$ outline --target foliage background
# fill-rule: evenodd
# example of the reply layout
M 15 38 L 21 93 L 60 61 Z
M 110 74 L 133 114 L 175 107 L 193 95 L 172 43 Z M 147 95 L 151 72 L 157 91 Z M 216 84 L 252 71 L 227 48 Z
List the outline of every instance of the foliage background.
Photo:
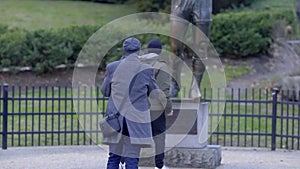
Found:
M 14 0 L 9 1 L 3 0 L 4 7 L 0 7 L 2 15 L 0 17 L 5 18 L 12 18 L 7 20 L 3 19 L 3 23 L 10 23 L 8 24 L 0 24 L 0 68 L 5 68 L 18 69 L 18 67 L 29 66 L 35 71 L 40 72 L 44 72 L 53 71 L 58 66 L 63 64 L 69 67 L 73 67 L 81 49 L 87 39 L 98 29 L 103 25 L 108 22 L 107 16 L 114 15 L 109 17 L 112 18 L 126 15 L 137 11 L 132 9 L 136 7 L 140 10 L 161 11 L 169 11 L 170 1 L 147 0 L 143 1 L 133 0 L 126 3 L 128 4 L 110 4 L 67 1 L 23 1 L 19 3 L 23 5 L 15 4 Z M 295 12 L 289 8 L 273 8 L 259 4 L 254 0 L 247 0 L 241 1 L 234 0 L 230 1 L 221 1 L 224 3 L 213 3 L 220 5 L 219 12 L 213 16 L 210 39 L 214 46 L 222 57 L 238 58 L 263 54 L 268 54 L 270 47 L 273 42 L 272 35 L 274 26 L 280 21 L 284 21 L 288 25 L 292 25 L 295 29 L 296 25 Z M 105 61 L 110 62 L 120 58 L 122 54 L 121 49 L 121 42 L 107 53 Z M 162 40 L 167 50 L 169 47 L 169 38 L 159 35 L 146 34 L 137 36 L 145 44 L 151 38 L 158 38 Z M 48 18 L 48 22 L 53 23 L 52 28 L 40 22 L 40 26 L 35 26 L 36 22 L 30 22 L 33 27 L 26 25 L 26 16 L 31 16 L 36 19 Z M 75 9 L 82 9 L 79 11 L 82 16 L 82 25 L 78 24 L 72 20 L 65 20 L 64 24 L 55 24 L 59 17 L 66 18 L 75 18 L 78 14 Z M 91 24 L 84 22 L 89 18 L 97 18 L 101 18 Z M 164 29 L 169 26 L 158 22 L 158 27 Z M 45 11 L 45 15 L 41 16 L 40 7 Z M 250 9 L 256 4 L 258 10 Z M 59 6 L 65 7 L 68 6 L 71 8 L 60 8 Z M 112 7 L 111 10 L 106 10 L 107 7 Z M 99 68 L 103 68 L 104 62 Z M 13 26 L 18 22 L 18 26 Z

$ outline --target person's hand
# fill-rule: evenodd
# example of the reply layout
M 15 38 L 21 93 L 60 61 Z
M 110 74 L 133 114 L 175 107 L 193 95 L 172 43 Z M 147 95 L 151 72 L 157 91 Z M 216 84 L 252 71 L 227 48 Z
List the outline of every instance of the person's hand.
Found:
M 173 116 L 173 109 L 171 112 L 167 113 L 167 116 Z

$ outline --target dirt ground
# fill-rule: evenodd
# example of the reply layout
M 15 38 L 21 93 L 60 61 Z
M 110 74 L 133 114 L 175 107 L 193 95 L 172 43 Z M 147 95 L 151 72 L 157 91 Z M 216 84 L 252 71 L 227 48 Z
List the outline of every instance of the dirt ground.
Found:
M 30 86 L 28 87 L 35 86 L 60 86 L 64 87 L 66 86 L 71 87 L 72 85 L 73 71 L 75 70 L 71 69 L 60 69 L 50 73 L 46 73 L 40 74 L 42 73 L 36 73 L 29 71 L 22 72 L 16 73 L 0 73 L 0 83 L 6 83 L 10 85 L 11 86 Z M 103 80 L 103 74 L 105 74 L 101 71 L 97 72 L 96 81 L 98 83 Z
M 231 64 L 238 64 L 243 63 L 250 68 L 250 73 L 235 79 L 229 83 L 229 87 L 236 88 L 241 88 L 258 87 L 256 86 L 268 88 L 279 85 L 280 79 L 291 74 L 300 73 L 300 58 L 299 54 L 300 54 L 299 50 L 300 48 L 299 44 L 293 45 L 290 44 L 285 41 L 279 41 L 275 43 L 272 49 L 271 55 L 260 55 L 258 56 L 245 58 L 238 61 L 232 60 L 228 62 Z

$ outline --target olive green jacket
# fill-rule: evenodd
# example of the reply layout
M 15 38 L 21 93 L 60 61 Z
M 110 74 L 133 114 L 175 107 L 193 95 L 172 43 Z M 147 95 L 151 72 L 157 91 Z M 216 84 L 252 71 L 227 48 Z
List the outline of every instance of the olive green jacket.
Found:
M 166 62 L 158 55 L 154 53 L 151 53 L 140 56 L 139 55 L 139 59 L 144 63 L 151 65 L 154 69 L 154 77 L 158 86 L 161 91 L 159 97 L 158 99 L 156 94 L 155 96 L 156 98 L 150 96 L 149 101 L 151 105 L 150 110 L 155 111 L 164 111 L 168 113 L 172 111 L 172 103 L 169 96 L 170 95 L 171 75 L 170 71 L 171 72 L 166 64 Z

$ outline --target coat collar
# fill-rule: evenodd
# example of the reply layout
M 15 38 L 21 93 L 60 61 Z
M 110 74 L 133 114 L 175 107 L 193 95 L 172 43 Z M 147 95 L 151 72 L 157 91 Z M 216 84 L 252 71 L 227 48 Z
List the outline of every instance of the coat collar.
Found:
M 132 54 L 124 56 L 122 58 L 128 61 L 140 60 L 138 58 L 138 54 L 136 53 L 132 53 Z

